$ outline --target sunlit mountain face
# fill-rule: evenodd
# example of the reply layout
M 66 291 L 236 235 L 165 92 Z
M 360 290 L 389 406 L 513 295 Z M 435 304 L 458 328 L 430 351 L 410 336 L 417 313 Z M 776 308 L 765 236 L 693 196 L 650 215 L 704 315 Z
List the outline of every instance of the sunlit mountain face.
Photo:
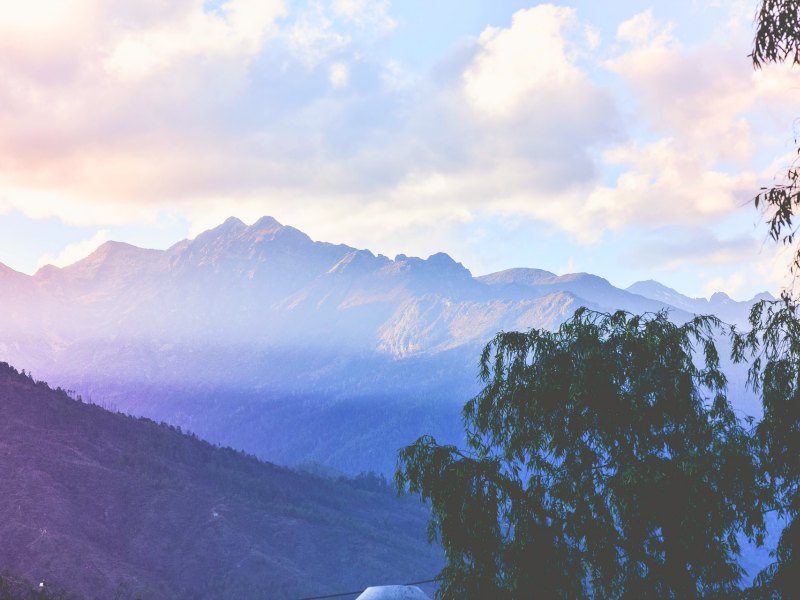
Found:
M 248 226 L 233 217 L 213 229 L 161 251 L 108 241 L 84 259 L 64 268 L 45 266 L 31 277 L 6 268 L 0 271 L 0 307 L 10 318 L 2 322 L 1 358 L 102 405 L 180 425 L 206 438 L 288 465 L 316 461 L 349 473 L 369 470 L 392 473 L 396 449 L 426 432 L 454 442 L 460 440 L 460 406 L 479 389 L 477 362 L 482 346 L 498 331 L 558 326 L 581 305 L 598 310 L 624 309 L 636 313 L 666 310 L 678 321 L 695 312 L 713 312 L 732 323 L 743 323 L 752 302 L 734 302 L 722 294 L 708 300 L 688 298 L 655 282 L 640 282 L 623 291 L 598 276 L 583 273 L 559 276 L 539 269 L 513 269 L 475 278 L 466 267 L 441 253 L 422 259 L 400 255 L 392 259 L 363 249 L 314 241 L 297 229 L 265 217 Z M 740 404 L 749 411 L 752 399 L 743 397 Z

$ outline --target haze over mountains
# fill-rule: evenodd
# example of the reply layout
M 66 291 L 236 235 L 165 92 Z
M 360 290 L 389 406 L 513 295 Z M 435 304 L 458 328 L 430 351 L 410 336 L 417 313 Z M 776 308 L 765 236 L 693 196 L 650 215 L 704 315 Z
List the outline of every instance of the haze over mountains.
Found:
M 625 309 L 635 313 L 669 309 L 676 320 L 696 312 L 712 312 L 731 323 L 742 324 L 753 301 L 737 302 L 720 293 L 708 300 L 688 298 L 655 282 L 640 282 L 623 291 L 598 276 L 586 274 L 557 275 L 537 269 L 513 269 L 479 277 L 442 252 L 425 259 L 400 255 L 392 259 L 347 246 L 316 242 L 298 230 L 265 216 L 249 227 L 234 217 L 216 228 L 161 252 L 109 241 L 85 259 L 65 268 L 46 266 L 31 277 L 0 266 L 0 308 L 7 317 L 0 322 L 0 358 L 105 405 L 187 427 L 206 439 L 246 450 L 279 463 L 321 462 L 345 471 L 392 471 L 396 450 L 423 433 L 433 433 L 445 442 L 460 440 L 459 408 L 478 388 L 476 365 L 480 349 L 497 331 L 557 326 L 580 306 L 601 310 Z
M 393 583 L 430 578 L 443 566 L 440 548 L 426 544 L 427 509 L 414 497 L 400 497 L 380 478 L 363 477 L 352 480 L 333 480 L 296 472 L 200 441 L 165 425 L 111 413 L 99 407 L 80 403 L 0 362 L 0 472 L 3 478 L 0 499 L 0 571 L 92 599 L 288 599 L 360 589 L 379 583 Z

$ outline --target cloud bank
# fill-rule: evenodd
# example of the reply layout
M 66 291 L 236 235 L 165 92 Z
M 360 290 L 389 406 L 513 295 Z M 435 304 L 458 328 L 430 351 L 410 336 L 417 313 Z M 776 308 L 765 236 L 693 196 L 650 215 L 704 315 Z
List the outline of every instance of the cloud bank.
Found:
M 513 13 L 508 21 L 452 42 L 451 52 L 433 61 L 434 68 L 412 69 L 386 49 L 390 40 L 403 38 L 403 23 L 388 0 L 283 1 L 279 0 L 72 1 L 37 0 L 0 6 L 0 213 L 15 210 L 34 218 L 57 217 L 67 224 L 103 229 L 116 224 L 152 222 L 165 214 L 185 215 L 194 234 L 234 213 L 247 220 L 271 213 L 320 237 L 372 246 L 423 249 L 433 230 L 457 244 L 459 227 L 485 219 L 515 219 L 564 235 L 570 242 L 587 248 L 627 232 L 650 233 L 656 242 L 668 227 L 714 228 L 738 212 L 787 151 L 787 128 L 796 110 L 797 73 L 778 67 L 754 73 L 745 58 L 750 38 L 748 18 L 733 12 L 704 40 L 687 43 L 678 38 L 675 25 L 648 10 L 615 24 L 584 21 L 580 8 L 542 4 Z M 709 256 L 739 256 L 723 241 Z M 708 243 L 739 237 L 712 231 Z

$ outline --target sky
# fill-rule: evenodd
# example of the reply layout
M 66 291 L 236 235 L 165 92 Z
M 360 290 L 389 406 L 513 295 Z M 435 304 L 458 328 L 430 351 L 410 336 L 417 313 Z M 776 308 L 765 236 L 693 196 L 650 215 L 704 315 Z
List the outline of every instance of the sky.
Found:
M 599 274 L 620 287 L 653 278 L 694 297 L 722 290 L 739 299 L 786 286 L 790 255 L 768 240 L 764 217 L 751 205 L 758 188 L 778 182 L 795 154 L 800 104 L 800 69 L 777 64 L 755 72 L 749 60 L 756 2 L 733 0 L 697 0 L 536 3 L 507 0 L 301 0 L 30 0 L 0 3 L 0 262 L 27 274 L 48 263 L 64 266 L 81 258 L 109 239 L 161 249 L 236 216 L 249 223 L 267 214 L 320 240 L 347 244 L 391 256 L 401 253 L 425 257 L 443 250 L 478 275 L 516 266 Z

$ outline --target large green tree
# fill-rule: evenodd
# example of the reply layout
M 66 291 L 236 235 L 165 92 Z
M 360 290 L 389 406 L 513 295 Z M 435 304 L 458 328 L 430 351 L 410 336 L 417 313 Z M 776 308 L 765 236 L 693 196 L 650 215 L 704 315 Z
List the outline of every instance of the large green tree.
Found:
M 501 333 L 484 349 L 480 366 L 485 389 L 463 407 L 468 444 L 465 451 L 424 437 L 400 452 L 397 483 L 430 501 L 433 513 L 430 534 L 440 538 L 447 558 L 440 598 L 665 598 L 728 597 L 737 590 L 742 572 L 736 561 L 741 531 L 754 538 L 762 533 L 761 510 L 764 500 L 752 438 L 737 419 L 725 395 L 725 382 L 712 336 L 721 324 L 712 317 L 698 317 L 680 326 L 670 321 L 665 313 L 637 316 L 622 312 L 604 314 L 581 309 L 555 332 L 535 329 L 525 333 Z

